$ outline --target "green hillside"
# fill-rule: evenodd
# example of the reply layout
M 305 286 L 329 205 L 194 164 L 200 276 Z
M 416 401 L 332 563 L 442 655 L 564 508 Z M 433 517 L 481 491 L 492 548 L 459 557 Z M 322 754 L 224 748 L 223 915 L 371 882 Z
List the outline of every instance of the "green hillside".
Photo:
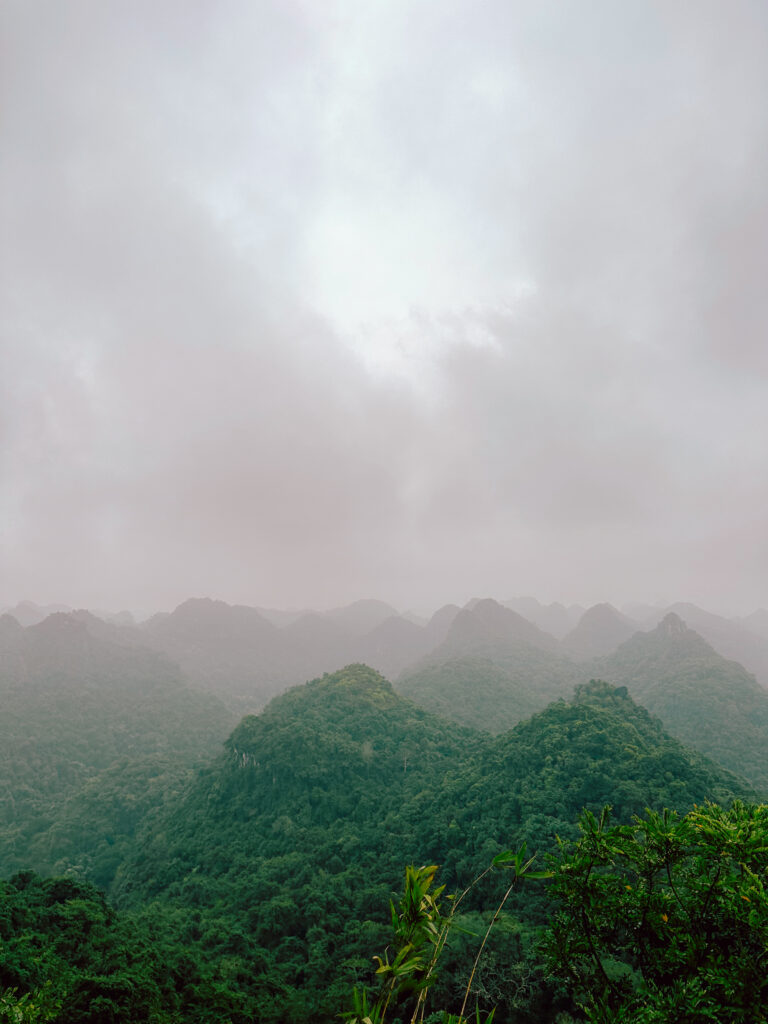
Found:
M 458 722 L 495 733 L 501 732 L 546 706 L 548 702 L 568 695 L 576 684 L 585 678 L 584 671 L 560 651 L 557 641 L 518 614 L 487 598 L 459 611 L 452 621 L 445 638 L 431 653 L 404 671 L 397 680 L 397 689 L 428 709 Z
M 429 711 L 463 725 L 495 733 L 505 731 L 532 714 L 541 707 L 541 699 L 537 700 L 528 683 L 495 664 L 490 658 L 466 656 L 454 658 L 448 661 L 429 665 L 416 672 L 402 676 L 396 683 L 397 691 Z
M 396 695 L 389 684 L 370 668 L 357 664 L 276 697 L 262 715 L 245 718 L 228 740 L 224 754 L 200 775 L 176 806 L 154 815 L 144 833 L 138 853 L 122 867 L 116 891 L 120 906 L 161 914 L 169 941 L 184 942 L 207 971 L 226 960 L 231 998 L 249 1007 L 256 1022 L 332 1021 L 353 982 L 371 977 L 370 955 L 385 943 L 389 894 L 398 888 L 404 862 L 442 864 L 441 879 L 451 888 L 462 888 L 500 851 L 527 839 L 534 850 L 551 848 L 555 834 L 575 834 L 576 816 L 584 803 L 596 809 L 608 798 L 626 816 L 650 804 L 686 808 L 708 796 L 725 801 L 748 788 L 668 737 L 657 723 L 624 693 L 600 682 L 580 689 L 573 703 L 560 702 L 497 739 L 444 722 Z M 500 933 L 520 922 L 525 935 L 546 919 L 545 893 L 540 889 L 517 897 Z M 470 917 L 495 896 L 498 883 L 490 878 L 466 905 Z M 520 944 L 496 950 L 496 962 L 511 972 Z M 469 946 L 461 940 L 454 951 L 456 976 L 465 969 Z M 497 1020 L 529 1020 L 508 1009 Z
M 609 655 L 576 664 L 549 649 L 532 645 L 537 633 L 519 627 L 514 618 L 505 618 L 491 602 L 480 602 L 473 611 L 464 610 L 455 622 L 445 642 L 429 657 L 397 679 L 397 690 L 426 708 L 462 724 L 499 734 L 543 708 L 549 701 L 565 696 L 592 676 L 627 686 L 634 700 L 657 716 L 671 735 L 748 780 L 760 793 L 768 793 L 768 693 L 740 664 L 725 659 L 672 612 L 652 632 L 636 632 Z M 608 616 L 613 636 L 617 636 L 612 617 Z M 606 606 L 591 610 L 604 615 Z
M 685 743 L 747 779 L 763 794 L 768 793 L 768 694 L 740 664 L 722 657 L 696 632 L 688 628 L 676 614 L 670 612 L 653 631 L 637 634 L 623 644 L 608 658 L 591 666 L 613 682 L 627 685 L 633 697 L 661 719 L 668 731 Z
M 43 872 L 76 870 L 106 889 L 126 852 L 132 835 L 148 809 L 174 797 L 189 768 L 214 754 L 232 726 L 232 717 L 216 699 L 188 689 L 177 667 L 154 652 L 119 645 L 93 637 L 84 624 L 71 615 L 58 614 L 26 630 L 6 624 L 0 642 L 0 875 L 28 867 Z

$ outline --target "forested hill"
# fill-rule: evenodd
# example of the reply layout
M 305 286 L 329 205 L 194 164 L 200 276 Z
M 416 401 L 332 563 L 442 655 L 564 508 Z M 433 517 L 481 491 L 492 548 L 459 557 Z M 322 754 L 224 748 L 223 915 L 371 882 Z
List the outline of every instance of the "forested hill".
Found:
M 230 866 L 232 856 L 249 866 L 252 858 L 300 853 L 321 865 L 335 862 L 353 849 L 370 862 L 388 851 L 394 865 L 419 854 L 410 826 L 401 814 L 419 792 L 435 792 L 446 774 L 483 745 L 484 736 L 434 716 L 396 694 L 387 680 L 365 665 L 353 665 L 276 697 L 260 716 L 246 716 L 230 737 L 221 756 L 204 772 L 178 807 L 148 828 L 138 863 L 125 866 L 119 891 L 122 898 L 133 893 L 144 897 L 177 880 L 180 873 L 213 863 Z M 172 847 L 176 863 L 172 867 L 167 856 L 169 834 L 178 838 Z
M 7 616 L 2 618 L 0 646 L 0 875 L 31 866 L 44 871 L 76 871 L 107 887 L 135 828 L 150 807 L 172 797 L 190 766 L 206 760 L 216 752 L 234 723 L 230 714 L 215 698 L 187 688 L 178 668 L 158 653 L 97 638 L 75 615 L 59 613 L 25 630 Z
M 647 633 L 638 633 L 624 643 L 610 656 L 591 665 L 592 670 L 615 683 L 627 685 L 634 699 L 658 716 L 673 735 L 728 768 L 744 776 L 763 794 L 768 794 L 768 692 L 739 664 L 722 657 L 695 631 L 691 629 L 675 613 L 669 613 L 655 629 Z
M 575 664 L 545 645 L 533 646 L 537 633 L 518 629 L 513 612 L 493 607 L 493 602 L 480 602 L 472 612 L 464 610 L 456 620 L 462 629 L 450 631 L 446 641 L 414 669 L 406 672 L 395 682 L 398 690 L 428 709 L 463 724 L 500 734 L 544 707 L 547 701 L 572 693 L 573 687 L 595 676 L 628 688 L 633 699 L 656 714 L 672 735 L 745 778 L 761 793 L 768 793 L 768 693 L 742 666 L 719 655 L 703 638 L 672 612 L 651 632 L 636 632 L 609 654 Z M 581 652 L 618 640 L 629 628 L 609 606 L 597 606 L 586 613 Z
M 448 887 L 464 886 L 499 851 L 527 839 L 534 849 L 545 850 L 556 834 L 571 835 L 583 803 L 596 809 L 608 798 L 625 817 L 649 805 L 685 808 L 708 797 L 725 800 L 749 787 L 668 737 L 625 693 L 600 682 L 581 688 L 572 702 L 561 701 L 502 737 L 472 732 L 437 718 L 398 696 L 381 676 L 363 665 L 354 665 L 275 698 L 262 715 L 245 718 L 232 734 L 219 758 L 201 774 L 176 806 L 156 813 L 148 824 L 136 855 L 121 868 L 116 894 L 121 907 L 162 907 L 166 929 L 211 968 L 225 957 L 230 968 L 227 983 L 256 1022 L 332 1021 L 352 980 L 369 975 L 371 951 L 383 946 L 389 894 L 398 887 L 403 863 L 440 862 Z M 515 904 L 515 912 L 530 923 L 544 915 L 540 893 Z
M 496 732 L 505 730 L 542 708 L 550 701 L 569 694 L 577 683 L 590 677 L 565 655 L 556 640 L 512 610 L 487 598 L 461 610 L 452 620 L 444 640 L 427 655 L 402 673 L 396 683 L 398 691 L 435 712 L 470 726 Z
M 746 783 L 666 734 L 660 722 L 632 700 L 626 688 L 595 680 L 577 687 L 572 700 L 554 702 L 542 712 L 481 746 L 478 755 L 468 759 L 460 772 L 446 781 L 441 797 L 465 839 L 465 845 L 481 849 L 490 837 L 503 844 L 510 833 L 519 834 L 534 850 L 551 845 L 556 834 L 568 835 L 580 810 L 611 804 L 616 816 L 625 821 L 649 807 L 683 808 L 708 800 L 725 802 L 750 790 Z M 438 846 L 430 849 L 433 859 L 443 860 Z

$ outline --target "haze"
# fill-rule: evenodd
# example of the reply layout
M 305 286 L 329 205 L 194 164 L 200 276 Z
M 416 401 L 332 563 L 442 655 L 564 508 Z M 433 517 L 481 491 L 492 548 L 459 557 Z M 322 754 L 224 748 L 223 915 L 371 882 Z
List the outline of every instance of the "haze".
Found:
M 736 615 L 768 603 L 768 309 L 768 7 L 760 2 L 373 2 L 69 3 L 8 1 L 2 10 L 1 294 L 0 606 L 26 599 L 108 608 L 167 608 L 194 594 L 257 605 L 326 607 L 373 595 L 403 607 L 527 593 L 565 602 L 690 600 Z

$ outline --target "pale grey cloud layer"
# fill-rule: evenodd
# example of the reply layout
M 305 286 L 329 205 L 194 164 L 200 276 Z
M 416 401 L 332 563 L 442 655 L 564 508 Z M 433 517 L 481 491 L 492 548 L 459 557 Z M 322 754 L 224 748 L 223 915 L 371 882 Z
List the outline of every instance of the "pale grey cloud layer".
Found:
M 768 14 L 763 3 L 410 2 L 32 3 L 10 0 L 2 13 L 1 292 L 0 605 L 26 598 L 103 606 L 168 607 L 192 594 L 263 604 L 328 605 L 372 594 L 405 605 L 532 592 L 547 600 L 689 599 L 735 613 L 768 602 Z

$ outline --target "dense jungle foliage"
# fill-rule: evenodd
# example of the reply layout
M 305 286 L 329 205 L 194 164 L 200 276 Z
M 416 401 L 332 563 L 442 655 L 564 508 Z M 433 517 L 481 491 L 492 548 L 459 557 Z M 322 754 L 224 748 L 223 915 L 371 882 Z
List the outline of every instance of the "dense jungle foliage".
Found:
M 463 989 L 452 1001 L 459 1012 L 425 1013 L 439 1003 L 434 999 L 440 967 L 453 930 L 458 926 L 460 905 L 474 886 L 445 900 L 444 887 L 435 885 L 437 866 L 407 867 L 402 897 L 391 905 L 391 939 L 382 954 L 374 957 L 378 966 L 374 985 L 355 987 L 345 1017 L 347 1024 L 385 1024 L 386 1020 L 435 1021 L 456 1024 L 494 1020 L 499 1002 L 487 1010 L 489 992 L 478 993 L 477 968 L 513 889 L 536 879 L 547 879 L 554 916 L 539 947 L 548 964 L 550 983 L 560 977 L 573 997 L 578 1017 L 597 1024 L 697 1024 L 715 1020 L 721 1024 L 759 1024 L 767 1019 L 768 993 L 765 959 L 768 946 L 768 898 L 763 881 L 768 867 L 768 807 L 736 802 L 727 810 L 709 802 L 682 817 L 667 810 L 634 817 L 630 825 L 609 826 L 609 807 L 597 817 L 589 810 L 582 813 L 577 842 L 559 841 L 557 855 L 548 857 L 548 870 L 536 870 L 524 846 L 497 855 L 487 870 L 505 871 L 512 877 L 482 937 Z M 572 1021 L 570 1013 L 558 1012 L 556 1021 Z
M 582 817 L 578 842 L 561 845 L 553 866 L 551 895 L 558 910 L 547 938 L 548 953 L 557 973 L 571 985 L 589 1020 L 600 1024 L 716 1021 L 720 1024 L 762 1023 L 768 1018 L 768 896 L 764 887 L 768 861 L 768 807 L 736 803 L 726 810 L 714 804 L 696 808 L 682 818 L 670 812 L 651 812 L 627 825 L 610 826 L 607 809 L 598 817 L 587 811 Z
M 686 811 L 709 798 L 727 805 L 735 796 L 752 797 L 748 784 L 680 745 L 621 688 L 597 681 L 579 687 L 571 701 L 559 701 L 497 738 L 449 723 L 397 695 L 388 682 L 367 666 L 355 665 L 285 693 L 260 715 L 243 718 L 218 756 L 171 796 L 148 806 L 135 834 L 122 846 L 108 903 L 84 882 L 17 875 L 3 886 L 0 940 L 0 984 L 11 1012 L 49 1014 L 32 1019 L 67 1021 L 316 1022 L 330 1022 L 349 1005 L 350 991 L 375 981 L 373 955 L 386 949 L 391 922 L 388 907 L 407 863 L 440 865 L 440 879 L 449 892 L 461 892 L 481 874 L 457 912 L 431 993 L 435 1006 L 457 1010 L 478 946 L 509 882 L 502 869 L 485 870 L 506 851 L 523 845 L 538 853 L 538 864 L 564 840 L 576 840 L 582 806 L 597 814 L 610 801 L 619 822 L 650 807 Z M 513 890 L 498 915 L 474 975 L 473 993 L 501 1024 L 546 1021 L 577 1010 L 566 982 L 549 967 L 539 944 L 554 911 L 547 881 L 533 881 Z M 104 813 L 95 795 L 85 814 Z M 108 777 L 116 800 L 120 772 Z

